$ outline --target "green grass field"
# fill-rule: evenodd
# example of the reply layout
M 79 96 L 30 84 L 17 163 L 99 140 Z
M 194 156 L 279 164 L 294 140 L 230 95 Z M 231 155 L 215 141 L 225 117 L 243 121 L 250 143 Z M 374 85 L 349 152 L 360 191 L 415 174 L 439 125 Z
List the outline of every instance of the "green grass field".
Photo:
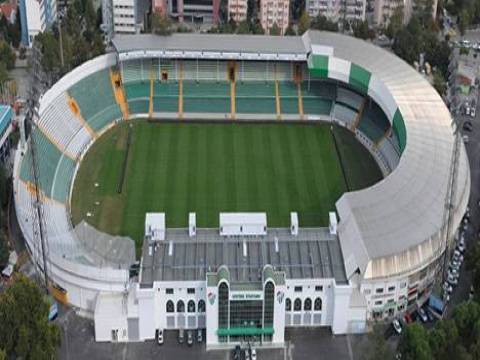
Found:
M 329 125 L 257 124 L 234 123 L 228 124 L 204 124 L 152 122 L 138 121 L 118 125 L 101 137 L 85 156 L 75 181 L 72 202 L 72 214 L 75 225 L 84 219 L 102 231 L 133 237 L 139 246 L 143 238 L 145 212 L 166 212 L 167 227 L 187 227 L 189 212 L 197 212 L 197 227 L 218 227 L 218 213 L 228 211 L 266 211 L 269 227 L 290 226 L 290 211 L 298 211 L 301 226 L 324 226 L 328 224 L 328 212 L 335 209 L 335 203 L 346 190 L 346 184 Z M 349 187 L 354 190 L 370 186 L 381 178 L 380 170 L 371 156 L 348 131 L 338 128 L 335 132 Z M 132 124 L 132 139 L 122 194 L 117 193 L 126 151 L 129 124 Z M 85 217 L 88 211 L 92 217 Z

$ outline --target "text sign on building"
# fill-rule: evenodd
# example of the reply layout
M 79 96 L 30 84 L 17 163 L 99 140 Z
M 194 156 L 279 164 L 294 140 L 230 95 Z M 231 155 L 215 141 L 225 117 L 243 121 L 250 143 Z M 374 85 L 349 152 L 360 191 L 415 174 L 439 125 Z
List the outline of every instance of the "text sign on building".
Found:
M 231 291 L 230 294 L 230 300 L 233 301 L 258 300 L 263 300 L 263 292 L 261 291 Z

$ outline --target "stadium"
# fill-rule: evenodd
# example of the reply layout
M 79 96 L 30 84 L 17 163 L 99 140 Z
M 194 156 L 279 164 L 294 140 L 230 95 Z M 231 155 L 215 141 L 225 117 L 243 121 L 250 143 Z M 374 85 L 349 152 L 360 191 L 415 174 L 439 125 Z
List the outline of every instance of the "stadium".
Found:
M 470 191 L 470 173 L 464 146 L 454 134 L 450 113 L 432 86 L 410 66 L 386 51 L 357 39 L 333 33 L 310 31 L 299 37 L 193 34 L 116 36 L 113 40 L 114 51 L 90 60 L 64 76 L 41 97 L 32 126 L 28 127 L 15 159 L 14 186 L 17 217 L 32 258 L 40 270 L 46 269 L 56 296 L 95 320 L 96 341 L 142 341 L 155 338 L 157 330 L 206 329 L 207 348 L 244 342 L 283 345 L 286 327 L 329 326 L 334 334 L 365 332 L 369 321 L 388 319 L 422 305 L 427 300 L 442 267 L 442 260 L 466 210 Z M 43 252 L 39 235 L 45 238 Z

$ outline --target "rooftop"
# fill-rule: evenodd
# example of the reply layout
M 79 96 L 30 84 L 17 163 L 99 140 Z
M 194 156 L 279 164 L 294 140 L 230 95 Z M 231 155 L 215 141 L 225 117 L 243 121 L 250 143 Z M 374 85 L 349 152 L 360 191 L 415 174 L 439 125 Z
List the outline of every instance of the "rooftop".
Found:
M 0 105 L 0 135 L 10 124 L 13 116 L 13 112 L 11 107 L 7 105 Z
M 143 246 L 142 257 L 141 286 L 147 287 L 152 285 L 154 281 L 205 281 L 207 272 L 215 271 L 222 265 L 227 265 L 232 283 L 252 283 L 261 281 L 262 272 L 265 265 L 271 265 L 278 271 L 285 271 L 287 279 L 297 278 L 334 278 L 339 284 L 347 282 L 340 245 L 337 237 L 329 234 L 328 228 L 300 228 L 298 236 L 292 236 L 287 228 L 268 229 L 267 236 L 249 237 L 221 237 L 217 229 L 198 229 L 196 237 L 188 237 L 188 229 L 166 229 L 166 240 L 158 242 L 155 250 L 146 240 Z M 244 241 L 247 247 L 247 257 L 243 254 Z

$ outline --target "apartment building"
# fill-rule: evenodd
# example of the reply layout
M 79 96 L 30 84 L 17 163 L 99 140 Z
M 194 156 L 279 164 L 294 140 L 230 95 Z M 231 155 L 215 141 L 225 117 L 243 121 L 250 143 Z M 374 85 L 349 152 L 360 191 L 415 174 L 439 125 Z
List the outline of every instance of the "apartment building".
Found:
M 56 0 L 46 0 L 42 1 L 34 0 L 20 0 L 20 14 L 22 38 L 22 43 L 26 46 L 32 46 L 35 36 L 39 33 L 47 29 L 57 18 L 57 4 Z
M 375 0 L 374 5 L 374 15 L 373 19 L 375 25 L 380 26 L 384 26 L 388 25 L 390 19 L 397 9 L 401 9 L 403 12 L 403 16 L 404 24 L 408 23 L 412 16 L 415 11 L 415 0 Z M 438 0 L 434 0 L 432 6 L 432 18 L 436 17 L 437 8 Z
M 366 6 L 366 0 L 306 0 L 306 10 L 310 17 L 316 17 L 320 15 L 324 16 L 332 21 L 339 21 L 344 20 L 348 21 L 365 20 Z
M 275 23 L 280 29 L 281 34 L 283 35 L 289 24 L 289 16 L 290 0 L 260 0 L 259 17 L 263 28 L 268 35 L 274 25 Z
M 236 23 L 246 20 L 247 16 L 248 6 L 248 0 L 229 0 L 228 3 L 228 19 L 233 19 Z

